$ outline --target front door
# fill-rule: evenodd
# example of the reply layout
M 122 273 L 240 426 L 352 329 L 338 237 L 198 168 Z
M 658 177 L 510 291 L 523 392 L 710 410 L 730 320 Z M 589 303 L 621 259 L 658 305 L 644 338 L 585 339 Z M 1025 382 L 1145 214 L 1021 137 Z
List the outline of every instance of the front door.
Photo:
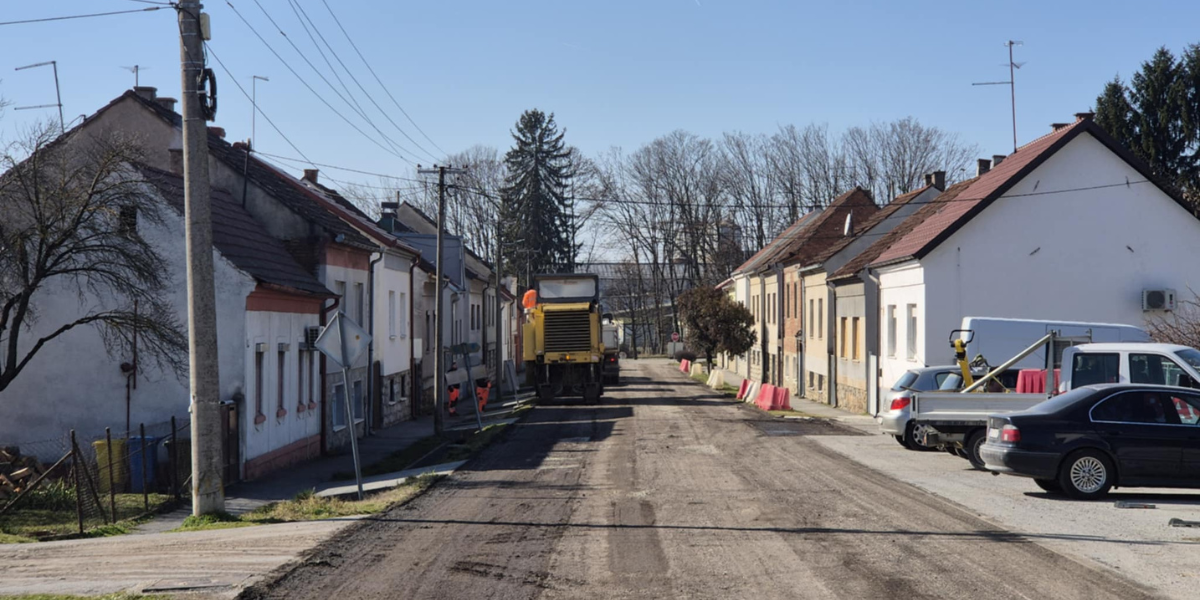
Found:
M 1182 425 L 1170 394 L 1151 390 L 1137 390 L 1119 393 L 1100 402 L 1091 411 L 1093 425 L 1100 436 L 1109 446 L 1117 458 L 1119 477 L 1128 480 L 1138 479 L 1173 480 L 1179 477 L 1184 444 L 1188 431 Z

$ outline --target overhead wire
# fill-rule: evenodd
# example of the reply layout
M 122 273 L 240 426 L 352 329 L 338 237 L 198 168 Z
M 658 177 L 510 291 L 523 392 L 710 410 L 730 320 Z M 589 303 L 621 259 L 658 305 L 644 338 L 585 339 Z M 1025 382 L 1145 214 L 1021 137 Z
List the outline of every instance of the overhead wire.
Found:
M 82 14 L 21 20 L 0 22 L 0 26 L 48 22 L 77 19 L 148 12 L 160 10 L 169 6 L 164 5 L 159 5 L 139 9 L 135 9 L 97 13 Z
M 289 0 L 293 7 L 293 11 L 298 11 L 298 18 L 303 14 L 303 19 L 307 20 L 312 29 L 329 50 L 337 62 L 367 98 L 375 107 L 406 139 L 436 162 L 439 158 L 424 147 L 411 136 L 386 112 L 366 89 L 340 57 L 336 51 L 323 35 L 315 23 L 297 0 Z M 336 71 L 330 64 L 330 69 L 334 71 L 336 77 Z M 315 39 L 313 45 L 317 45 Z
M 449 154 L 425 133 L 425 132 L 399 103 L 369 63 L 330 6 L 327 0 L 321 0 L 343 34 L 376 81 L 404 116 L 417 130 L 427 140 L 438 150 L 445 155 Z
M 410 164 L 415 164 L 406 157 L 402 156 L 393 149 L 389 148 L 365 132 L 332 105 L 303 78 L 262 36 L 237 9 L 232 3 L 226 0 L 226 4 L 231 8 L 238 17 L 283 65 L 320 101 L 335 114 L 361 135 L 385 151 Z

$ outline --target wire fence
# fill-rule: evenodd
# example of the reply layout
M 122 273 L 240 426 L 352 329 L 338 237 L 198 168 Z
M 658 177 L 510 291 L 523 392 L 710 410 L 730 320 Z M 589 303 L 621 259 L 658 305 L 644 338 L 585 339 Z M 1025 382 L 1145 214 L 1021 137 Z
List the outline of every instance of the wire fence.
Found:
M 132 431 L 112 432 L 86 438 L 77 435 L 73 430 L 59 438 L 9 445 L 0 450 L 0 533 L 23 538 L 43 539 L 82 534 L 95 529 L 118 524 L 127 525 L 131 520 L 184 501 L 189 495 L 191 466 L 189 420 L 173 418 L 169 421 L 140 425 Z

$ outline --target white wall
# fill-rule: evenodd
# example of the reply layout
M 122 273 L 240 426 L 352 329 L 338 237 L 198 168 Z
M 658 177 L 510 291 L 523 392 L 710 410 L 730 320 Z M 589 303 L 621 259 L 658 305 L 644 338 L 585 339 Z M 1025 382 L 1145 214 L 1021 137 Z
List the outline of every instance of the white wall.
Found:
M 1088 134 L 1080 135 L 925 258 L 928 288 L 956 290 L 945 297 L 937 319 L 945 337 L 966 316 L 980 316 L 1144 324 L 1146 315 L 1140 306 L 1144 288 L 1175 288 L 1185 299 L 1200 283 L 1200 222 L 1151 183 L 1060 193 L 1049 192 L 1141 181 L 1145 178 Z M 1011 197 L 1036 191 L 1041 195 Z
M 413 303 L 410 288 L 410 259 L 389 252 L 375 266 L 375 280 L 374 301 L 376 314 L 373 332 L 375 360 L 380 362 L 382 375 L 386 376 L 407 371 L 410 367 L 410 337 L 414 335 L 408 307 Z
M 907 369 L 926 366 L 926 346 L 930 329 L 926 326 L 925 272 L 915 260 L 879 270 L 880 290 L 880 364 L 882 372 L 881 386 L 891 386 Z M 916 355 L 910 359 L 908 355 L 909 339 L 909 328 L 906 322 L 909 304 L 914 305 L 917 319 L 916 340 Z M 888 331 L 889 325 L 888 306 L 896 306 L 896 349 L 894 357 L 888 355 Z
M 0 394 L 0 443 L 7 444 L 63 437 L 73 427 L 82 442 L 103 434 L 106 426 L 115 433 L 124 431 L 126 406 L 125 379 L 118 366 L 133 359 L 128 352 L 110 357 L 96 328 L 84 326 L 65 333 L 43 347 L 8 388 Z M 254 280 L 234 267 L 214 250 L 214 267 L 219 351 L 220 398 L 229 399 L 242 388 L 244 377 L 243 359 L 245 297 L 255 286 Z M 134 430 L 139 423 L 156 424 L 179 416 L 181 427 L 187 423 L 189 400 L 188 381 L 157 370 L 150 359 L 143 354 L 137 389 L 131 392 L 131 419 Z M 186 329 L 187 317 L 185 236 L 181 214 L 164 205 L 162 226 L 140 218 L 138 232 L 165 258 L 170 281 L 162 297 L 172 307 L 181 327 Z M 116 306 L 112 300 L 88 295 L 81 303 L 75 285 L 42 289 L 33 300 L 40 313 L 39 320 L 21 335 L 21 356 L 43 335 L 100 307 Z
M 320 433 L 320 374 L 309 370 L 319 371 L 319 353 L 314 352 L 310 363 L 307 359 L 304 367 L 305 382 L 300 381 L 300 354 L 307 358 L 310 353 L 301 351 L 300 344 L 306 327 L 319 325 L 319 315 L 260 311 L 247 311 L 246 316 L 246 335 L 243 353 L 244 368 L 246 375 L 246 410 L 242 410 L 243 438 L 242 461 L 251 459 Z M 257 422 L 258 407 L 256 362 L 258 343 L 266 343 L 266 349 L 262 357 L 262 422 Z M 283 413 L 279 412 L 280 343 L 288 345 L 283 354 Z M 311 397 L 318 405 L 310 410 L 308 406 L 310 385 L 313 393 Z M 301 399 L 305 405 L 304 410 L 300 410 Z
M 319 279 L 327 288 L 335 293 L 343 293 L 339 282 L 343 283 L 345 292 L 339 304 L 339 309 L 362 327 L 368 329 L 367 313 L 369 309 L 367 294 L 368 274 L 366 270 L 323 264 L 319 268 Z M 328 360 L 326 373 L 336 373 L 340 375 L 341 367 L 334 361 Z M 368 364 L 365 352 L 353 366 L 355 368 L 364 367 Z M 360 303 L 357 295 L 355 284 L 360 284 L 363 295 Z M 359 308 L 360 304 L 362 309 L 360 314 Z

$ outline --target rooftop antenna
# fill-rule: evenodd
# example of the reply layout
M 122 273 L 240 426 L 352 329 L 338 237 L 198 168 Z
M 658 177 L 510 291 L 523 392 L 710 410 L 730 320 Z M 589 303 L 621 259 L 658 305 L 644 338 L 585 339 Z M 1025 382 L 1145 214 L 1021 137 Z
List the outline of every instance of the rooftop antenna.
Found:
M 1013 61 L 1013 46 L 1023 46 L 1023 41 L 1008 40 L 1004 45 L 1008 48 L 1009 58 L 1007 65 L 1010 70 L 1010 79 L 1006 81 L 972 83 L 973 86 L 990 85 L 1009 85 L 1011 96 L 1013 139 L 1014 152 L 1017 152 L 1017 138 L 1015 108 L 1015 69 L 1021 68 L 1025 63 L 1017 63 Z
M 121 66 L 120 68 L 127 70 L 133 73 L 135 77 L 135 87 L 140 86 L 139 75 L 141 70 L 148 69 L 151 67 L 144 67 L 136 64 L 132 66 Z
M 53 67 L 56 91 L 57 104 L 46 104 L 33 106 L 15 107 L 14 110 L 21 110 L 36 109 L 52 107 L 57 107 L 59 112 L 60 120 L 60 133 L 65 133 L 65 122 L 63 116 L 61 97 L 56 61 L 53 60 L 19 67 L 15 69 L 17 71 L 49 65 Z
M 257 75 L 252 75 L 252 124 L 251 147 L 253 147 L 255 139 L 255 133 L 256 115 L 258 111 L 256 99 L 256 84 L 259 79 L 265 82 L 269 82 L 269 77 Z

